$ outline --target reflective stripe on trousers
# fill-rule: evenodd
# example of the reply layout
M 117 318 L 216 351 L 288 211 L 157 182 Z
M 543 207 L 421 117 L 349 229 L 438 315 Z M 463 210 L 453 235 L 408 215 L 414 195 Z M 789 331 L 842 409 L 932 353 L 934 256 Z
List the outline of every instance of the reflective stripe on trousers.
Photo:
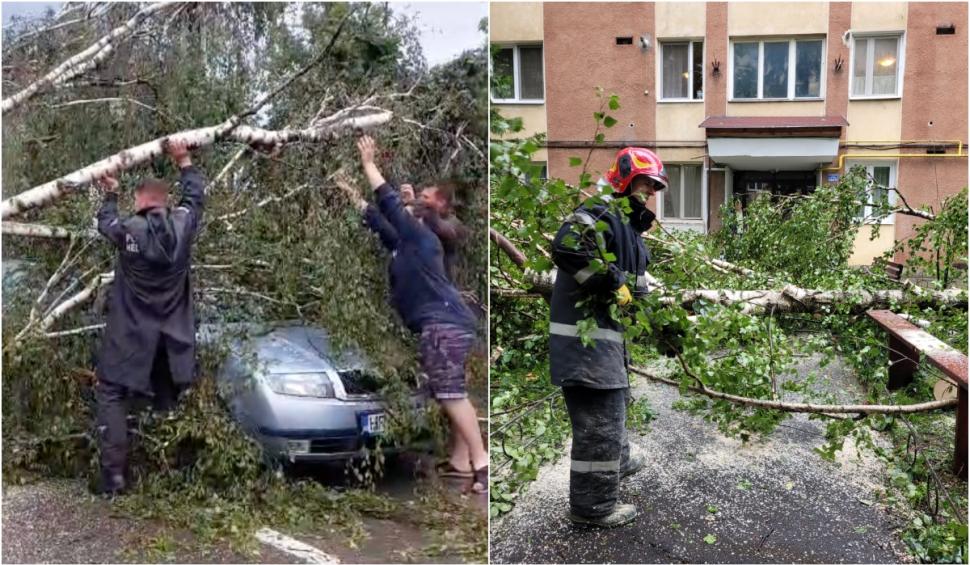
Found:
M 571 462 L 571 471 L 578 473 L 605 472 L 619 472 L 621 460 L 619 459 L 608 461 L 581 461 L 573 459 Z
M 555 322 L 551 322 L 549 328 L 550 335 L 557 335 L 569 337 L 579 337 L 579 329 L 577 325 L 567 324 Z M 611 341 L 622 344 L 624 341 L 623 333 L 615 330 L 597 327 L 591 334 L 591 338 L 595 339 Z
M 562 389 L 571 423 L 573 435 L 571 456 L 570 491 L 570 507 L 574 514 L 590 518 L 603 516 L 612 512 L 617 501 L 619 486 L 619 472 L 625 453 L 627 457 L 625 426 L 627 389 L 597 389 L 575 386 L 567 386 Z

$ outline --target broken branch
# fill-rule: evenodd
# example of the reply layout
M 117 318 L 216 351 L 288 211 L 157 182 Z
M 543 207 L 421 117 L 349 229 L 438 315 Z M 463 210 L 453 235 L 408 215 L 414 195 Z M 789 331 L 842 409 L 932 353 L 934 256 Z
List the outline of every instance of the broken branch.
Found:
M 114 51 L 114 42 L 129 34 L 145 20 L 155 13 L 172 5 L 171 3 L 163 2 L 150 4 L 143 8 L 124 24 L 114 29 L 107 35 L 86 49 L 63 62 L 54 69 L 17 93 L 3 100 L 0 106 L 0 110 L 4 115 L 45 89 L 73 78 L 96 67 Z

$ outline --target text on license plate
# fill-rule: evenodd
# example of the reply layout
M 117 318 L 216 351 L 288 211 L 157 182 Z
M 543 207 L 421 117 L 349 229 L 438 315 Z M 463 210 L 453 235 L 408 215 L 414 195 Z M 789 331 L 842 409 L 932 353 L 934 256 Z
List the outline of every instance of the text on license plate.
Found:
M 372 435 L 383 434 L 386 429 L 386 423 L 387 415 L 383 412 L 379 412 L 362 415 L 361 420 L 363 432 Z

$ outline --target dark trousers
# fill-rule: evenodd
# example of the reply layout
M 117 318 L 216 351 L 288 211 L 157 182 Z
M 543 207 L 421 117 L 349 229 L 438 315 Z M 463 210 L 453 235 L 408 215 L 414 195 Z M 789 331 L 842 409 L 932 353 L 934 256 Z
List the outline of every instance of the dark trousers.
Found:
M 101 460 L 102 475 L 106 477 L 119 476 L 126 476 L 128 457 L 128 428 L 127 421 L 129 412 L 133 407 L 137 410 L 144 409 L 149 402 L 149 398 L 118 383 L 99 381 L 96 387 L 98 429 L 100 434 Z M 151 375 L 151 382 L 153 395 L 150 399 L 151 406 L 156 412 L 166 412 L 174 407 L 180 390 L 173 381 L 164 347 L 160 344 L 154 359 Z
M 621 467 L 627 464 L 629 459 L 629 448 L 625 425 L 628 389 L 595 389 L 577 386 L 562 387 L 567 410 L 571 421 L 573 437 L 571 456 L 570 491 L 570 505 L 573 513 L 580 516 L 592 518 L 604 516 L 612 512 L 617 501 Z

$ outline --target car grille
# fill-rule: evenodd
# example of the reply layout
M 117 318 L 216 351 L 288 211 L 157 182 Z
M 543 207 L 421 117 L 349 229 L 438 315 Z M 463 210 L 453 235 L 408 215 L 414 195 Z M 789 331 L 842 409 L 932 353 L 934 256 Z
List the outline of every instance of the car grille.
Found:
M 340 453 L 359 451 L 364 445 L 369 449 L 375 449 L 377 439 L 373 437 L 362 438 L 358 437 L 341 437 L 337 438 L 314 439 L 310 441 L 310 454 L 317 454 Z
M 381 383 L 379 379 L 371 373 L 359 370 L 339 371 L 340 378 L 345 390 L 348 395 L 377 395 L 380 391 Z
M 338 453 L 355 451 L 359 449 L 359 439 L 356 437 L 345 437 L 343 438 L 337 438 L 315 439 L 310 441 L 310 453 L 315 454 Z

